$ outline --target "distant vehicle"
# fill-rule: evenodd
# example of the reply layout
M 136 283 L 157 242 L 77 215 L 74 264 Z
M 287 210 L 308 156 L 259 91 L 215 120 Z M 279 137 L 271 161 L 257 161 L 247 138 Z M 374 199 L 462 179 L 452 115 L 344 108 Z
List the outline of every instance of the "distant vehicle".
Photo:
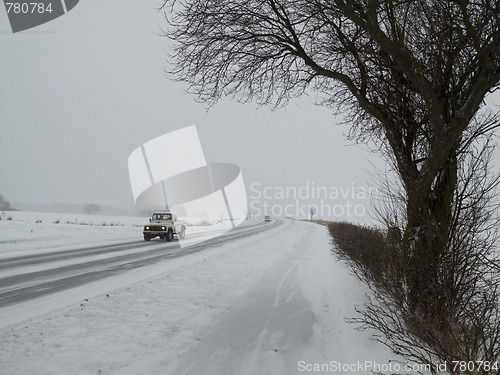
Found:
M 149 241 L 153 238 L 160 237 L 160 239 L 164 239 L 168 242 L 172 241 L 174 235 L 178 235 L 178 238 L 182 240 L 185 238 L 186 225 L 185 221 L 177 220 L 176 214 L 169 212 L 155 212 L 149 220 L 150 222 L 149 224 L 144 226 L 143 234 L 145 241 Z
M 271 220 L 270 215 L 265 215 L 264 221 L 266 222 L 270 222 Z

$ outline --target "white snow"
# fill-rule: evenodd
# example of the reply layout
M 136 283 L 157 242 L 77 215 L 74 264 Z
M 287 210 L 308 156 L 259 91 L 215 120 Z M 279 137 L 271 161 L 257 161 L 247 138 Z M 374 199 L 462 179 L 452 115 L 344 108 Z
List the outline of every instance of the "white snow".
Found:
M 42 250 L 49 251 L 66 250 L 91 245 L 106 245 L 131 241 L 142 240 L 143 226 L 148 223 L 148 217 L 118 216 L 49 213 L 13 211 L 3 213 L 0 223 L 0 258 L 26 254 Z M 186 220 L 188 225 L 187 234 L 195 234 L 195 238 L 200 236 L 213 237 L 214 230 L 223 230 L 231 226 L 230 222 L 223 222 L 220 218 L 200 217 L 187 218 L 179 217 L 180 220 Z
M 86 245 L 124 242 L 141 239 L 143 225 L 147 223 L 147 218 L 122 216 L 118 217 L 112 216 L 74 214 L 44 213 L 16 211 L 5 212 L 0 223 L 0 257 L 21 255 L 42 249 L 56 250 L 62 248 L 67 249 Z
M 344 318 L 355 316 L 354 306 L 361 304 L 365 293 L 364 286 L 350 274 L 343 264 L 333 258 L 326 228 L 311 223 L 286 221 L 275 228 L 196 253 L 162 262 L 51 296 L 0 309 L 0 361 L 3 374 L 134 374 L 210 374 L 214 375 L 332 373 L 372 374 L 369 365 L 388 366 L 398 359 L 384 345 L 370 339 L 370 333 L 358 330 Z M 59 244 L 49 241 L 51 246 L 63 246 L 66 240 L 62 238 Z M 4 241 L 5 230 L 0 228 L 0 241 Z M 338 366 L 350 366 L 349 371 L 342 371 Z M 88 226 L 90 233 L 101 228 Z

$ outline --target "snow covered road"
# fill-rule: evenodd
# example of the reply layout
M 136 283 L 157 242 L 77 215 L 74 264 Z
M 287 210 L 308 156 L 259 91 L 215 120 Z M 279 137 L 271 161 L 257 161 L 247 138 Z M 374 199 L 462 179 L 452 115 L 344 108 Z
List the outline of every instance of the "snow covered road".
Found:
M 353 317 L 355 305 L 361 303 L 365 289 L 331 254 L 328 234 L 326 228 L 310 223 L 286 221 L 282 224 L 252 236 L 246 236 L 177 258 L 163 260 L 153 265 L 126 273 L 130 285 L 123 287 L 123 281 L 111 276 L 105 288 L 80 287 L 54 294 L 55 299 L 43 298 L 0 309 L 0 319 L 13 322 L 0 330 L 0 360 L 3 374 L 198 374 L 237 375 L 294 374 L 327 372 L 369 374 L 371 368 L 359 367 L 359 363 L 388 364 L 397 359 L 382 345 L 370 339 L 370 333 L 357 331 L 353 325 L 345 322 L 345 317 Z M 37 309 L 42 315 L 32 314 L 28 320 L 19 320 L 21 305 L 26 309 Z M 349 371 L 338 371 L 341 365 L 349 365 Z
M 106 245 L 74 248 L 74 249 L 51 251 L 43 251 L 33 254 L 0 258 L 0 308 L 63 290 L 72 288 L 134 269 L 157 263 L 163 260 L 184 256 L 244 237 L 257 234 L 281 224 L 281 220 L 269 224 L 252 222 L 236 228 L 221 238 L 216 238 L 188 248 L 181 249 L 177 241 L 167 243 L 158 239 L 150 242 L 136 241 Z M 191 237 L 202 235 L 202 233 L 194 233 Z

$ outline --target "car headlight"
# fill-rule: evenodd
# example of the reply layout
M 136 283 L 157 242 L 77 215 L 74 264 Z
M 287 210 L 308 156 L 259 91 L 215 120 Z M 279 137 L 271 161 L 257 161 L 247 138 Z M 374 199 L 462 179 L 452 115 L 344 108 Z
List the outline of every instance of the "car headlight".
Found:
M 151 228 L 149 226 L 145 226 L 145 229 L 148 230 Z
M 167 228 L 164 226 L 162 226 L 162 230 L 165 230 Z

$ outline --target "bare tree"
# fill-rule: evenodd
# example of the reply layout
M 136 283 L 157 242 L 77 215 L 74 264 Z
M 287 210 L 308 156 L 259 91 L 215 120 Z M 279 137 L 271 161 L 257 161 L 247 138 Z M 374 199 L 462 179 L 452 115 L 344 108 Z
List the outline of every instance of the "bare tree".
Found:
M 376 254 L 385 254 L 383 262 L 370 262 L 370 255 L 355 253 L 353 258 L 345 249 L 338 251 L 342 258 L 351 257 L 348 261 L 357 276 L 370 287 L 372 296 L 360 312 L 361 317 L 353 320 L 365 328 L 376 329 L 384 334 L 384 339 L 379 340 L 395 351 L 421 363 L 436 364 L 436 359 L 449 364 L 459 360 L 469 364 L 469 368 L 451 367 L 447 370 L 453 373 L 497 374 L 497 365 L 479 369 L 477 365 L 471 366 L 471 360 L 495 365 L 500 358 L 500 267 L 498 249 L 500 213 L 500 203 L 498 199 L 500 176 L 492 172 L 489 165 L 494 153 L 494 135 L 486 133 L 459 153 L 457 184 L 452 204 L 452 225 L 449 232 L 448 243 L 439 258 L 439 268 L 434 278 L 429 278 L 418 292 L 432 296 L 417 306 L 407 293 L 406 273 L 401 271 L 409 268 L 407 255 L 403 250 L 397 234 L 391 232 L 391 224 L 405 222 L 405 192 L 390 180 L 381 185 L 378 190 L 384 193 L 378 203 L 379 215 L 388 222 L 387 245 L 384 251 L 377 249 Z M 480 126 L 498 121 L 494 118 L 481 118 Z
M 373 143 L 392 163 L 400 181 L 403 212 L 399 219 L 402 231 L 400 280 L 404 301 L 396 301 L 396 305 L 407 304 L 410 311 L 425 320 L 455 322 L 460 304 L 450 305 L 446 311 L 442 308 L 443 296 L 451 296 L 456 290 L 453 281 L 461 275 L 454 271 L 459 254 L 463 240 L 457 232 L 473 212 L 482 212 L 480 202 L 485 202 L 488 195 L 464 195 L 462 189 L 468 178 L 468 156 L 477 144 L 480 161 L 487 146 L 479 141 L 500 126 L 497 117 L 482 110 L 485 96 L 500 87 L 500 6 L 497 1 L 483 0 L 351 0 L 241 0 L 180 0 L 166 3 L 163 7 L 167 21 L 165 35 L 174 41 L 171 72 L 178 80 L 189 83 L 189 89 L 199 100 L 212 104 L 225 95 L 241 102 L 253 101 L 278 107 L 307 92 L 315 92 L 320 104 L 346 114 L 346 120 L 352 124 L 350 138 Z M 474 273 L 474 267 L 460 268 L 468 277 Z M 470 182 L 482 179 L 474 172 Z M 401 319 L 408 324 L 408 316 Z M 469 228 L 482 228 L 476 224 Z
M 310 216 L 310 220 L 312 221 L 314 216 L 317 212 L 317 210 L 315 206 L 310 206 L 309 210 Z
M 9 201 L 6 200 L 3 196 L 4 195 L 0 195 L 0 210 L 3 211 L 9 211 L 16 210 L 12 208 Z
M 380 140 L 395 162 L 407 196 L 407 219 L 404 240 L 412 252 L 425 254 L 428 246 L 438 249 L 443 247 L 451 218 L 451 202 L 456 186 L 457 172 L 457 154 L 463 145 L 474 141 L 476 134 L 467 132 L 487 93 L 499 87 L 500 71 L 500 11 L 497 3 L 488 1 L 397 1 L 387 0 L 341 1 L 231 0 L 214 1 L 185 0 L 167 3 L 164 8 L 169 27 L 164 34 L 175 41 L 172 58 L 175 65 L 171 73 L 179 80 L 190 83 L 190 90 L 202 101 L 213 103 L 225 95 L 241 101 L 256 100 L 261 104 L 285 105 L 290 98 L 302 95 L 306 90 L 315 91 L 320 95 L 321 103 L 336 110 L 346 109 L 352 121 L 352 137 L 363 140 Z M 421 235 L 429 230 L 444 234 L 439 237 Z M 491 131 L 495 126 L 478 129 L 479 133 Z
M 95 204 L 89 204 L 84 207 L 84 212 L 85 212 L 91 215 L 96 214 L 100 212 L 101 212 L 101 208 L 99 205 Z

